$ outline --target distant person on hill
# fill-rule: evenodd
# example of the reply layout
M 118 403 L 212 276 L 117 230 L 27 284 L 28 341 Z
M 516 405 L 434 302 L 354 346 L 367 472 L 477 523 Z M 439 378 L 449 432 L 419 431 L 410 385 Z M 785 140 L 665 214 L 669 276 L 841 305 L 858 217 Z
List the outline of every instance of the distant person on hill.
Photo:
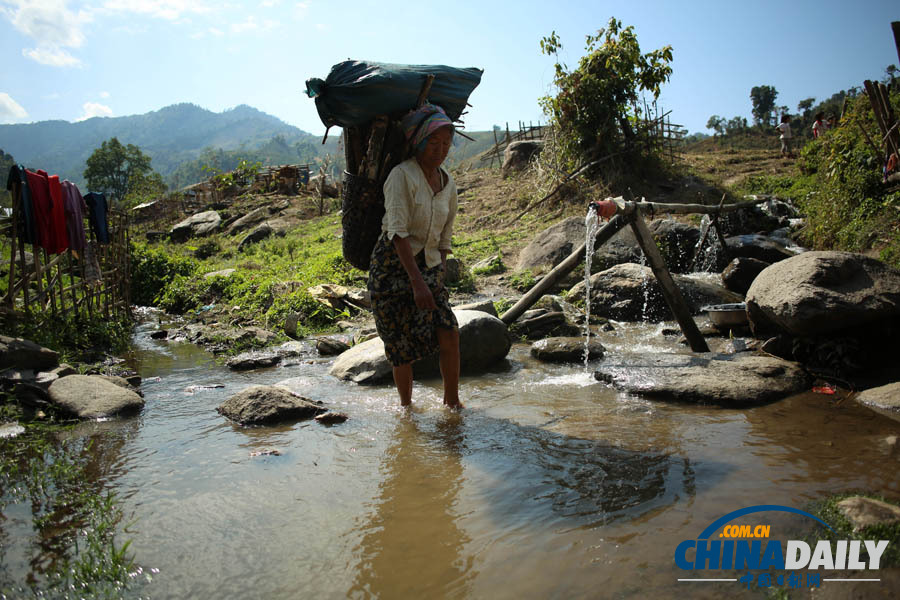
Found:
M 824 113 L 820 112 L 815 115 L 815 120 L 812 127 L 814 138 L 817 139 L 827 130 L 827 125 L 824 120 Z
M 368 284 L 377 331 L 384 344 L 386 356 L 392 364 L 394 380 L 402 406 L 410 406 L 413 387 L 412 363 L 437 352 L 444 388 L 444 404 L 455 409 L 463 408 L 458 396 L 460 361 L 458 323 L 449 303 L 449 294 L 444 282 L 447 255 L 451 253 L 451 232 L 457 210 L 457 191 L 453 178 L 441 165 L 447 157 L 454 133 L 453 123 L 441 107 L 427 103 L 400 120 L 404 133 L 414 151 L 414 156 L 402 162 L 391 171 L 384 184 L 385 212 L 382 223 L 382 233 L 371 255 Z
M 793 158 L 791 147 L 792 134 L 790 124 L 790 118 L 786 113 L 781 117 L 781 121 L 776 130 L 780 131 L 781 151 L 782 156 L 785 157 Z

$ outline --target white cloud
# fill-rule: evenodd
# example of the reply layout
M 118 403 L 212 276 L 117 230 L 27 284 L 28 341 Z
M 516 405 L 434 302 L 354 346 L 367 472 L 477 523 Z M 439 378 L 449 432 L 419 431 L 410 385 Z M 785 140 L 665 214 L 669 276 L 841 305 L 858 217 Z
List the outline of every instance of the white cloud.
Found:
M 30 49 L 23 49 L 21 54 L 41 64 L 60 67 L 80 67 L 82 64 L 80 60 L 61 48 L 51 45 L 45 45 Z
M 102 91 L 100 92 L 99 93 L 99 97 L 105 99 L 110 97 L 110 93 L 107 91 Z
M 12 0 L 2 12 L 19 32 L 35 40 L 37 47 L 30 49 L 23 49 L 23 55 L 42 64 L 64 67 L 81 66 L 81 61 L 70 53 L 66 48 L 79 48 L 84 44 L 85 38 L 83 27 L 92 20 L 91 14 L 85 10 L 74 11 L 69 9 L 67 0 Z
M 11 123 L 23 120 L 28 116 L 27 111 L 5 92 L 0 92 L 0 123 Z
M 295 18 L 299 19 L 303 19 L 306 15 L 310 6 L 310 0 L 305 0 L 296 3 L 294 8 L 294 12 Z
M 216 28 L 212 27 L 211 26 L 208 30 L 208 31 L 211 35 L 219 37 L 220 36 L 224 35 L 224 32 Z
M 200 0 L 108 0 L 102 5 L 105 9 L 118 12 L 129 12 L 163 19 L 171 21 L 181 21 L 183 14 L 203 14 L 211 11 L 210 7 Z
M 278 26 L 278 22 L 270 19 L 266 19 L 259 23 L 255 17 L 256 16 L 251 15 L 244 22 L 232 24 L 230 29 L 235 33 L 243 33 L 251 31 L 265 31 L 270 30 Z
M 315 25 L 315 28 L 320 31 L 326 31 L 330 30 L 330 27 L 325 24 L 319 23 Z
M 280 4 L 281 0 L 264 0 L 261 2 L 261 6 L 265 8 L 271 8 L 276 6 Z
M 94 117 L 111 117 L 113 114 L 112 109 L 107 106 L 98 103 L 90 102 L 83 103 L 84 114 L 76 120 L 76 122 L 85 120 Z

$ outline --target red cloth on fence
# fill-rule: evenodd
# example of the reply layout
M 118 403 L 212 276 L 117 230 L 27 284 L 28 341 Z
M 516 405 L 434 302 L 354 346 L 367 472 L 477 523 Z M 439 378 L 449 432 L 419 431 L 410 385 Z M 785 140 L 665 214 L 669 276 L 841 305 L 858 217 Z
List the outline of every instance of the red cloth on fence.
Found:
M 26 170 L 27 182 L 32 194 L 32 201 L 37 233 L 37 245 L 44 248 L 50 253 L 55 246 L 55 239 L 51 233 L 52 229 L 52 204 L 47 173 L 43 171 L 34 172 Z
M 58 175 L 49 175 L 48 178 L 50 194 L 52 200 L 51 225 L 54 246 L 53 250 L 48 249 L 48 252 L 58 254 L 63 252 L 69 247 L 68 232 L 66 225 L 65 205 L 61 183 Z

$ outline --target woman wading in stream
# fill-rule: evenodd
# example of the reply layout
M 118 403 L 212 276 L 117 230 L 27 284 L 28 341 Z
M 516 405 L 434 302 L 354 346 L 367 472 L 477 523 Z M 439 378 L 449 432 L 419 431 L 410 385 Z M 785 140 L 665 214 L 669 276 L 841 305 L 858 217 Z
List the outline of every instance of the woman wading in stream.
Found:
M 385 353 L 393 367 L 393 376 L 403 407 L 411 404 L 413 381 L 412 363 L 439 351 L 439 359 L 444 388 L 444 404 L 454 408 L 462 408 L 458 393 L 460 362 L 458 325 L 449 303 L 449 294 L 443 283 L 447 255 L 451 253 L 451 230 L 457 210 L 456 186 L 448 171 L 441 167 L 449 151 L 454 131 L 452 123 L 442 108 L 428 103 L 402 118 L 401 124 L 415 156 L 397 165 L 391 172 L 384 183 L 385 209 L 381 234 L 372 253 L 368 279 L 377 331 L 385 346 Z

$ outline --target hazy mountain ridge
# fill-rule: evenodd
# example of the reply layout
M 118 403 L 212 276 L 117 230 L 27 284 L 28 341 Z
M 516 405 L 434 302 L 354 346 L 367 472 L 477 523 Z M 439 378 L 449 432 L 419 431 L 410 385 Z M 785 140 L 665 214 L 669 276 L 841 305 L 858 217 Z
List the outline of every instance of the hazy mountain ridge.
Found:
M 180 164 L 197 159 L 205 148 L 233 150 L 243 147 L 252 150 L 279 136 L 290 146 L 319 139 L 313 135 L 247 105 L 243 105 L 218 113 L 187 103 L 180 103 L 140 115 L 117 117 L 97 117 L 77 122 L 55 120 L 24 124 L 0 125 L 0 149 L 14 156 L 16 161 L 31 168 L 46 170 L 82 184 L 86 158 L 104 141 L 116 136 L 122 144 L 134 144 L 151 157 L 153 168 L 166 178 L 174 172 Z

